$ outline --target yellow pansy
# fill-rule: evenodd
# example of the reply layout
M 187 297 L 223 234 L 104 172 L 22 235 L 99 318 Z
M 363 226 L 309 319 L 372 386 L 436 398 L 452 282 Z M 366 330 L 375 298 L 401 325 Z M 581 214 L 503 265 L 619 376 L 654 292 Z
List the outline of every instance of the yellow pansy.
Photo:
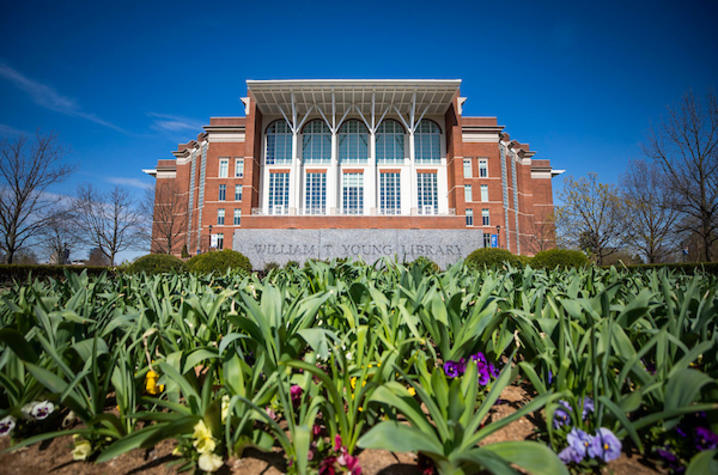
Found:
M 157 395 L 164 391 L 164 385 L 158 385 L 157 382 L 159 376 L 154 370 L 149 370 L 146 375 L 145 384 L 145 388 L 147 393 L 151 395 Z
M 410 396 L 414 397 L 416 394 L 415 388 L 413 386 L 409 386 L 408 388 L 407 386 L 407 390 Z

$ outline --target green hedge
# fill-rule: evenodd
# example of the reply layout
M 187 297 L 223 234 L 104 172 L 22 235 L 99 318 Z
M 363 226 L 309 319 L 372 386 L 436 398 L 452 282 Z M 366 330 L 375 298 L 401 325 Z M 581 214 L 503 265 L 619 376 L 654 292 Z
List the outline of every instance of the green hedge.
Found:
M 128 266 L 127 272 L 132 273 L 139 273 L 144 272 L 149 274 L 173 272 L 180 272 L 186 270 L 186 265 L 182 260 L 174 256 L 166 254 L 148 254 L 137 259 Z
M 247 257 L 236 251 L 227 249 L 219 251 L 213 251 L 192 257 L 187 263 L 188 269 L 193 272 L 204 273 L 216 272 L 223 273 L 229 270 L 240 270 L 248 272 L 252 271 L 251 263 Z
M 625 268 L 632 271 L 637 271 L 658 270 L 663 268 L 687 274 L 692 274 L 696 272 L 704 272 L 710 274 L 718 275 L 718 262 L 695 262 L 691 263 L 669 263 L 647 264 L 622 265 L 602 266 L 605 268 L 615 267 L 619 269 Z
M 99 275 L 105 272 L 116 272 L 116 268 L 105 266 L 60 265 L 52 265 L 38 264 L 28 265 L 6 264 L 0 264 L 0 282 L 8 282 L 14 280 L 25 281 L 30 275 L 35 278 L 39 277 L 64 278 L 66 271 L 78 273 L 86 270 L 88 275 Z
M 585 254 L 580 251 L 563 249 L 549 249 L 551 250 L 542 251 L 536 254 L 530 261 L 531 268 L 553 268 L 560 267 L 564 268 L 583 267 L 588 265 L 589 261 Z
M 515 256 L 506 249 L 494 248 L 481 248 L 472 252 L 464 261 L 467 266 L 474 269 L 478 269 L 484 267 L 496 267 L 504 265 L 506 263 L 516 266 L 522 264 L 522 260 L 519 256 Z

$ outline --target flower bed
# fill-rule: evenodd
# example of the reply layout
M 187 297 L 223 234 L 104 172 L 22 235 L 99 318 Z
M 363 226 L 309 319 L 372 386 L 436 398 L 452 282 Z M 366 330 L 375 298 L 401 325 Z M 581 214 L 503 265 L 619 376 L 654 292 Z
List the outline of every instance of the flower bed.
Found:
M 251 455 L 270 453 L 284 461 L 280 469 L 298 473 L 362 473 L 366 454 L 381 450 L 410 454 L 424 473 L 510 472 L 515 465 L 530 473 L 590 472 L 641 455 L 668 470 L 702 473 L 716 463 L 717 368 L 716 350 L 717 278 L 708 274 L 687 275 L 664 270 L 635 272 L 590 268 L 548 271 L 530 269 L 472 270 L 458 265 L 438 274 L 419 264 L 372 266 L 352 262 L 314 263 L 274 270 L 266 276 L 235 274 L 204 276 L 178 274 L 94 276 L 68 274 L 66 278 L 17 284 L 0 295 L 0 376 L 0 430 L 18 449 L 44 440 L 72 436 L 67 452 L 84 464 L 106 464 L 171 440 L 172 469 L 197 469 L 209 472 L 240 465 Z M 532 435 L 514 439 L 497 435 L 530 419 Z M 520 383 L 524 396 L 505 413 L 502 398 Z

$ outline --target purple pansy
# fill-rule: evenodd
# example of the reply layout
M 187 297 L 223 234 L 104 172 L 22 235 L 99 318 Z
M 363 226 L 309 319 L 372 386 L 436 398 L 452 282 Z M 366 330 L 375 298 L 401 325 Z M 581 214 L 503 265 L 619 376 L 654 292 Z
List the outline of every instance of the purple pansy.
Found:
M 580 453 L 578 453 L 573 447 L 569 446 L 564 449 L 558 454 L 559 459 L 565 464 L 571 463 L 572 462 L 576 463 L 580 463 L 583 458 Z
M 581 455 L 581 458 L 585 457 L 589 447 L 590 447 L 592 442 L 592 438 L 590 435 L 583 431 L 574 427 L 567 436 L 567 441 L 570 447 L 571 447 L 577 452 Z
M 657 454 L 663 459 L 669 463 L 674 463 L 678 461 L 676 455 L 671 452 L 667 450 L 660 449 L 656 449 Z
M 563 407 L 559 407 L 554 413 L 553 422 L 554 428 L 558 428 L 564 425 L 571 423 L 571 419 L 570 414 L 571 408 L 568 402 L 563 400 L 559 400 L 559 404 Z
M 583 400 L 582 420 L 583 419 L 585 419 L 588 414 L 594 411 L 594 409 L 595 409 L 593 400 L 590 397 L 586 396 Z
M 548 373 L 548 385 L 551 385 L 553 380 L 553 374 L 551 370 L 549 368 Z
M 617 459 L 620 455 L 622 446 L 620 441 L 616 437 L 608 428 L 600 428 L 594 436 L 588 449 L 589 456 L 593 458 L 599 458 L 605 462 L 608 462 Z
M 452 378 L 458 377 L 465 372 L 465 368 L 466 366 L 464 357 L 459 360 L 460 361 L 456 361 L 450 360 L 445 362 L 444 367 L 444 371 L 446 375 Z
M 718 436 L 709 429 L 705 427 L 698 427 L 696 430 L 696 446 L 697 450 L 701 451 L 706 450 L 712 450 L 718 447 Z

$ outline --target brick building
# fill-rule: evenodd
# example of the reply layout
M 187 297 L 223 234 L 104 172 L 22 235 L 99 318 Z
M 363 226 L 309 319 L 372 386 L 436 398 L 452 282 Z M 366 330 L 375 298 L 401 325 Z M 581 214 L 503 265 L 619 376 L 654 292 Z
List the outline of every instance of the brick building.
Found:
M 247 82 L 247 97 L 242 98 L 245 117 L 215 117 L 195 139 L 180 145 L 171 160 L 159 160 L 155 169 L 143 170 L 156 178 L 155 221 L 153 228 L 153 251 L 166 250 L 169 239 L 173 253 L 178 255 L 185 244 L 190 253 L 205 252 L 209 247 L 232 248 L 236 230 L 299 229 L 468 229 L 480 232 L 482 245 L 502 247 L 519 254 L 533 254 L 553 237 L 545 230 L 553 207 L 551 177 L 561 172 L 552 169 L 548 160 L 537 160 L 528 145 L 511 139 L 494 117 L 464 117 L 461 110 L 466 98 L 459 96 L 460 80 L 271 80 Z

